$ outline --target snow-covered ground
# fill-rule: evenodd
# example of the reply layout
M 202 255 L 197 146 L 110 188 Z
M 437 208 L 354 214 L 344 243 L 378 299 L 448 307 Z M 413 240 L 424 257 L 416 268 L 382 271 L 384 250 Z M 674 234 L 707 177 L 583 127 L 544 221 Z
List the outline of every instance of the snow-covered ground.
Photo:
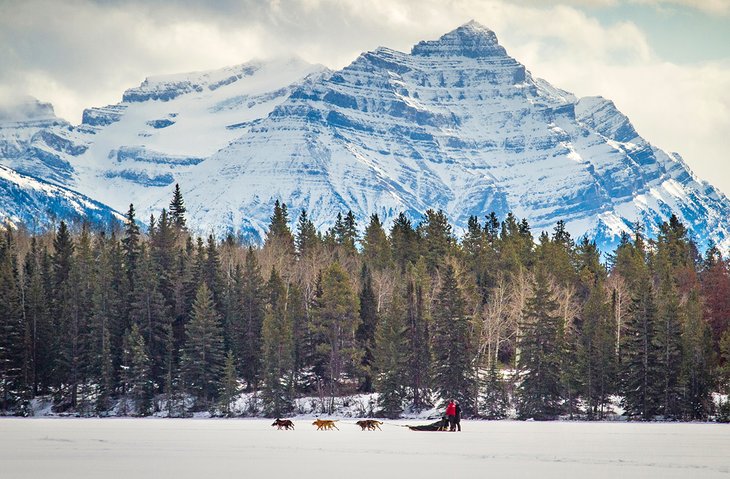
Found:
M 464 421 L 462 433 L 413 432 L 400 426 L 406 422 L 385 422 L 381 431 L 361 432 L 352 419 L 341 419 L 337 424 L 341 430 L 329 432 L 316 431 L 309 420 L 295 421 L 296 431 L 276 431 L 267 420 L 177 419 L 5 419 L 0 420 L 0 476 L 4 479 L 50 478 L 263 478 L 420 478 L 524 477 L 553 478 L 587 477 L 594 478 L 703 478 L 726 477 L 730 476 L 730 459 L 726 450 L 730 441 L 730 426 L 720 424 L 532 422 L 501 421 L 493 422 Z

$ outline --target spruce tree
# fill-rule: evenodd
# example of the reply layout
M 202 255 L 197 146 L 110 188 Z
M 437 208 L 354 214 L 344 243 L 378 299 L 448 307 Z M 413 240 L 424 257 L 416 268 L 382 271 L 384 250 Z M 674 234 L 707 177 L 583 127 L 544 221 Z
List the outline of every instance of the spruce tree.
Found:
M 418 234 L 412 225 L 411 221 L 402 211 L 396 218 L 393 223 L 390 234 L 393 259 L 396 263 L 400 272 L 405 274 L 408 263 L 416 263 L 419 256 L 419 241 Z
M 657 341 L 658 328 L 656 303 L 653 289 L 649 275 L 645 272 L 637 281 L 633 295 L 623 351 L 622 377 L 623 403 L 627 415 L 638 417 L 644 420 L 650 420 L 660 412 L 663 396 L 661 386 L 663 384 L 660 366 L 661 348 Z
M 391 266 L 392 258 L 391 246 L 379 218 L 377 214 L 373 214 L 370 218 L 370 222 L 365 231 L 362 241 L 364 262 L 374 271 L 381 271 Z
M 179 185 L 176 183 L 173 197 L 169 206 L 172 225 L 179 230 L 184 230 L 186 227 L 185 213 L 187 212 Z
M 528 299 L 524 313 L 524 320 L 520 327 L 519 347 L 520 351 L 518 363 L 521 380 L 518 391 L 517 413 L 520 418 L 549 419 L 557 417 L 562 412 L 561 375 L 561 322 L 557 312 L 557 304 L 551 290 L 547 273 L 539 269 L 536 273 L 533 296 Z
M 218 314 L 214 307 L 212 294 L 204 282 L 198 290 L 191 314 L 191 320 L 186 326 L 186 342 L 183 348 L 182 361 L 181 367 L 184 375 L 186 388 L 198 401 L 198 407 L 204 407 L 210 405 L 217 397 L 220 389 L 225 359 L 222 330 Z
M 363 265 L 361 276 L 361 288 L 359 296 L 360 314 L 360 320 L 356 335 L 358 346 L 362 353 L 361 368 L 361 378 L 359 390 L 363 392 L 373 392 L 372 372 L 374 360 L 375 338 L 375 333 L 378 321 L 377 304 L 374 291 L 372 285 L 372 277 L 366 265 Z
M 509 398 L 505 382 L 501 375 L 496 361 L 491 361 L 487 374 L 483 382 L 483 393 L 480 404 L 481 412 L 481 416 L 487 419 L 493 420 L 502 419 L 507 416 L 509 405 Z
M 427 210 L 423 221 L 418 228 L 423 240 L 424 255 L 429 272 L 433 273 L 437 268 L 441 266 L 445 258 L 450 254 L 455 241 L 452 232 L 452 228 L 447 219 L 443 211 L 434 211 L 430 209 Z
M 710 329 L 704 319 L 704 303 L 698 291 L 694 289 L 690 294 L 684 307 L 684 315 L 681 334 L 682 346 L 682 364 L 680 377 L 682 418 L 686 420 L 707 420 L 713 406 L 711 394 L 713 390 L 712 372 L 712 338 Z
M 314 313 L 312 324 L 313 332 L 323 340 L 315 346 L 317 350 L 325 359 L 325 383 L 328 387 L 330 398 L 329 408 L 331 413 L 334 403 L 334 398 L 340 393 L 340 383 L 348 376 L 353 376 L 361 359 L 361 352 L 357 347 L 355 333 L 359 323 L 357 295 L 353 289 L 347 274 L 340 264 L 335 262 L 323 272 L 321 286 L 322 290 L 317 309 Z
M 240 322 L 233 327 L 235 340 L 235 347 L 234 352 L 238 360 L 237 369 L 246 382 L 246 386 L 249 391 L 257 388 L 261 378 L 262 356 L 261 337 L 265 311 L 266 295 L 265 284 L 255 252 L 252 247 L 248 248 L 245 259 L 238 295 L 241 302 L 239 306 Z
M 0 411 L 6 411 L 20 398 L 21 390 L 25 388 L 23 371 L 24 365 L 24 345 L 25 327 L 23 319 L 23 312 L 17 267 L 17 257 L 12 232 L 8 226 L 4 234 L 4 238 L 0 240 Z
M 589 296 L 583 306 L 582 317 L 582 329 L 579 343 L 578 360 L 583 396 L 586 406 L 587 414 L 589 419 L 604 419 L 606 411 L 606 407 L 609 403 L 609 396 L 615 392 L 616 385 L 616 361 L 613 328 L 611 313 L 611 305 L 605 288 L 599 280 L 590 290 Z
M 430 373 L 431 369 L 431 322 L 428 293 L 430 288 L 430 278 L 427 273 L 425 260 L 421 258 L 416 264 L 409 267 L 406 279 L 407 316 L 408 324 L 407 337 L 408 383 L 414 409 L 420 410 L 428 406 L 428 398 L 431 387 Z
M 133 400 L 137 414 L 144 416 L 149 414 L 151 406 L 152 390 L 149 368 L 149 359 L 146 352 L 146 348 L 144 339 L 137 325 L 133 324 L 131 328 L 125 336 L 123 343 L 123 353 L 122 370 L 121 375 L 126 395 Z
M 223 413 L 228 417 L 233 416 L 233 410 L 232 405 L 236 398 L 239 392 L 238 380 L 235 365 L 235 359 L 232 351 L 229 350 L 226 356 L 223 372 L 223 377 L 220 394 L 220 402 L 222 406 Z
M 476 414 L 473 395 L 475 376 L 472 362 L 473 354 L 468 316 L 465 310 L 465 301 L 456 277 L 454 267 L 449 263 L 445 268 L 441 288 L 436 297 L 433 312 L 433 373 L 434 387 L 440 399 L 444 401 L 455 399 L 460 403 L 466 413 Z
M 276 199 L 273 213 L 271 217 L 269 227 L 266 235 L 264 247 L 275 245 L 279 248 L 286 254 L 292 254 L 295 252 L 294 247 L 294 239 L 288 224 L 289 222 L 287 207 L 285 203 L 281 203 Z
M 261 338 L 263 345 L 263 364 L 265 384 L 263 395 L 266 413 L 273 417 L 280 417 L 291 411 L 292 407 L 294 355 L 294 346 L 293 325 L 288 313 L 287 303 L 288 299 L 287 289 L 276 271 L 272 270 L 268 284 L 269 302 L 264 318 Z
M 295 241 L 295 243 L 297 254 L 300 258 L 310 256 L 315 252 L 319 244 L 319 240 L 316 229 L 313 223 L 309 218 L 306 211 L 302 210 L 297 223 L 297 231 Z
M 375 384 L 379 393 L 378 400 L 378 406 L 385 417 L 394 418 L 398 417 L 403 410 L 403 403 L 407 396 L 406 391 L 408 376 L 408 352 L 403 346 L 407 341 L 407 335 L 408 331 L 406 306 L 404 300 L 404 288 L 396 288 L 391 303 L 381 320 L 377 323 L 375 339 L 376 347 L 374 356 L 375 376 Z

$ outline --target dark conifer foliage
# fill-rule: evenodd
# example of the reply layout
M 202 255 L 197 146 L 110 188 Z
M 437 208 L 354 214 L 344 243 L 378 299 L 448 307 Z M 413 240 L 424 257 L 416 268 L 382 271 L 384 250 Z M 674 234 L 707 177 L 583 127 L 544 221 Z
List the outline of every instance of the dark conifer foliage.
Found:
M 180 186 L 175 187 L 169 210 L 157 211 L 143 229 L 131 204 L 122 228 L 59 223 L 55 231 L 32 235 L 25 229 L 4 227 L 0 236 L 0 411 L 25 415 L 34 396 L 52 398 L 55 412 L 186 415 L 193 399 L 195 408 L 230 415 L 245 413 L 287 414 L 299 396 L 318 396 L 321 413 L 331 412 L 341 395 L 375 391 L 378 412 L 387 417 L 442 404 L 443 399 L 459 399 L 465 414 L 499 419 L 515 408 L 520 417 L 546 419 L 560 415 L 597 420 L 612 414 L 618 395 L 628 416 L 639 419 L 705 420 L 714 416 L 713 392 L 730 393 L 730 266 L 718 249 L 710 246 L 701 259 L 687 229 L 673 216 L 650 239 L 639 225 L 605 256 L 588 238 L 572 238 L 564 221 L 549 232 L 533 232 L 526 221 L 508 213 L 503 219 L 492 213 L 469 219 L 467 232 L 455 232 L 442 211 L 429 211 L 419 220 L 402 213 L 388 226 L 375 214 L 361 230 L 351 211 L 331 218 L 332 229 L 318 232 L 305 210 L 291 226 L 286 204 L 276 202 L 263 246 L 241 245 L 235 235 L 197 237 L 188 223 Z

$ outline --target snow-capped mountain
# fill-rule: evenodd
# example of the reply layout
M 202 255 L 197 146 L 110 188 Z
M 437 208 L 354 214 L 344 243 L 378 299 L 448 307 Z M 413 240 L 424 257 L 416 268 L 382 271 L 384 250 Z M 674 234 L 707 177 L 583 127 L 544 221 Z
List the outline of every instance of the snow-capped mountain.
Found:
M 701 247 L 712 241 L 730 252 L 730 201 L 716 189 L 695 177 L 678 154 L 668 154 L 643 139 L 613 103 L 600 97 L 578 98 L 534 77 L 499 44 L 494 32 L 472 21 L 434 41 L 420 42 L 408 53 L 382 48 L 362 54 L 347 67 L 334 72 L 296 60 L 247 64 L 216 71 L 151 78 L 124 93 L 121 104 L 87 110 L 79 128 L 59 123 L 36 131 L 30 144 L 73 166 L 70 173 L 61 167 L 42 172 L 44 178 L 73 188 L 122 211 L 131 201 L 144 214 L 166 206 L 174 181 L 182 186 L 192 222 L 202 230 L 232 231 L 258 236 L 264 232 L 275 198 L 286 202 L 294 214 L 305 208 L 319 227 L 329 226 L 337 212 L 351 209 L 362 223 L 374 212 L 387 221 L 403 210 L 416 219 L 428 208 L 442 209 L 457 227 L 464 227 L 469 216 L 512 212 L 528 219 L 536 230 L 548 229 L 563 218 L 574 235 L 590 234 L 607 248 L 638 219 L 652 232 L 674 212 L 692 229 Z M 43 157 L 25 149 L 14 164 L 3 155 L 0 162 L 13 167 L 43 163 Z
M 23 175 L 7 167 L 0 165 L 0 220 L 15 225 L 23 224 L 32 229 L 42 229 L 53 224 L 58 220 L 86 220 L 95 224 L 108 224 L 111 219 L 123 221 L 122 215 L 105 205 L 74 191 L 29 176 Z

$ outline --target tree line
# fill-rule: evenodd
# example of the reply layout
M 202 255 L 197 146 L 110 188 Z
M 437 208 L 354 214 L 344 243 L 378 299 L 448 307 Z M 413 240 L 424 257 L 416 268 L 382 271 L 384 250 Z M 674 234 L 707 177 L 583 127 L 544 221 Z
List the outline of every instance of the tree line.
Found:
M 502 419 L 512 407 L 520 418 L 550 419 L 565 415 L 590 419 L 604 419 L 614 396 L 620 396 L 626 416 L 639 419 L 704 420 L 715 414 L 727 416 L 728 404 L 717 412 L 711 394 L 730 390 L 730 272 L 728 262 L 714 246 L 701 256 L 687 229 L 673 216 L 651 240 L 638 227 L 632 235 L 624 234 L 615 250 L 604 257 L 593 241 L 571 238 L 563 222 L 534 238 L 529 223 L 514 216 L 470 218 L 465 234 L 458 239 L 443 212 L 428 210 L 417 225 L 401 213 L 387 231 L 375 214 L 362 231 L 351 212 L 336 217 L 332 228 L 319 232 L 304 210 L 292 224 L 286 205 L 276 201 L 263 245 L 246 245 L 231 235 L 222 240 L 196 237 L 187 229 L 183 197 L 177 185 L 170 205 L 142 229 L 131 204 L 124 223 L 102 226 L 62 223 L 41 235 L 7 225 L 0 240 L 0 411 L 23 413 L 34 396 L 52 396 L 55 410 L 91 414 L 150 414 L 163 409 L 178 417 L 196 410 L 215 410 L 229 415 L 240 392 L 256 392 L 261 413 L 279 417 L 292 411 L 296 396 L 318 396 L 325 412 L 331 412 L 338 396 L 378 392 L 377 413 L 395 418 L 406 409 L 420 410 L 452 397 L 459 400 L 466 415 Z

